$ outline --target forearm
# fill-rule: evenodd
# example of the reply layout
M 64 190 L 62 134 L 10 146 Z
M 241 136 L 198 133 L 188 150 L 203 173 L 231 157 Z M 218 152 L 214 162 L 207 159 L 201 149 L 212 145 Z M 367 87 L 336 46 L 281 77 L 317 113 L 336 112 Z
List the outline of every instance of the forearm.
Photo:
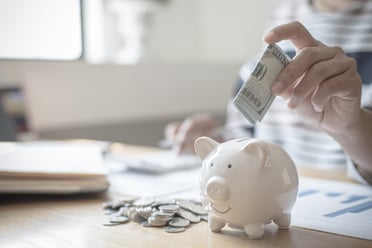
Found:
M 351 157 L 356 167 L 365 178 L 372 184 L 372 111 L 361 109 L 359 121 L 345 130 L 345 132 L 337 134 L 331 133 L 330 134 L 342 147 L 346 154 Z

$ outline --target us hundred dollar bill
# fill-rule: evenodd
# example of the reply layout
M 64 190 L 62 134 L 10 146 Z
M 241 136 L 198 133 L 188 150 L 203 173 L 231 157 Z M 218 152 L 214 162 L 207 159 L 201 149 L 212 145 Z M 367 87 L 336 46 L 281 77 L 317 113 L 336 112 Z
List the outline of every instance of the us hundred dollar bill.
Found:
M 253 124 L 262 120 L 272 103 L 275 97 L 271 92 L 270 88 L 281 71 L 287 66 L 291 59 L 289 57 L 280 47 L 274 44 L 269 44 L 266 48 L 250 75 L 241 88 L 233 100 L 234 104 L 243 115 Z

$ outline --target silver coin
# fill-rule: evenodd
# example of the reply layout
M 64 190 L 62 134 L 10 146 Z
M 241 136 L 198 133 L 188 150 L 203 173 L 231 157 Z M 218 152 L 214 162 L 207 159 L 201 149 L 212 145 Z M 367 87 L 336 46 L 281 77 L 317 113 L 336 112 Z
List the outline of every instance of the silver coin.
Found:
M 144 227 L 152 227 L 152 225 L 147 221 L 145 221 L 140 224 Z
M 187 229 L 184 227 L 180 227 L 166 226 L 164 230 L 166 231 L 164 232 L 173 233 L 177 233 L 185 231 Z
M 178 216 L 179 215 L 184 218 L 188 220 L 192 223 L 199 223 L 200 221 L 200 216 L 193 214 L 193 213 L 183 209 L 179 209 L 181 210 L 178 212 Z
M 208 222 L 208 214 L 204 215 L 200 215 L 201 220 Z
M 153 217 L 157 219 L 162 219 L 160 220 L 168 221 L 172 219 L 173 219 L 174 215 L 170 216 L 164 215 L 163 213 L 157 214 L 158 213 L 153 213 L 152 216 Z
M 128 213 L 129 207 L 123 206 L 125 207 L 122 207 L 113 215 L 118 216 L 128 216 Z
M 200 205 L 194 204 L 195 203 L 190 203 L 190 205 L 189 210 L 194 213 L 200 215 L 204 215 L 208 213 L 205 208 Z
M 110 208 L 107 208 L 103 210 L 103 214 L 106 215 L 111 215 L 116 213 L 117 211 L 114 210 Z
M 139 223 L 145 227 L 161 227 L 166 226 L 166 232 L 170 232 L 172 233 L 185 231 L 185 227 L 190 226 L 190 223 L 197 223 L 203 220 L 207 221 L 208 217 L 207 211 L 201 206 L 200 202 L 190 200 L 178 199 L 165 199 L 161 200 L 153 198 L 126 197 L 119 200 L 102 203 L 103 210 L 105 214 L 111 215 L 109 221 L 102 225 L 109 226 L 113 226 L 125 223 L 129 221 L 133 221 Z M 179 216 L 181 217 L 175 217 L 175 215 Z
M 233 229 L 240 230 L 244 230 L 244 228 L 240 226 L 229 224 L 228 225 L 229 227 Z
M 116 200 L 112 202 L 112 207 L 110 208 L 117 209 L 118 209 L 124 206 L 125 204 L 126 203 L 120 200 Z
M 147 221 L 148 221 L 148 223 L 152 226 L 160 227 L 161 226 L 166 226 L 167 222 L 167 221 L 160 220 L 155 218 L 156 217 L 150 216 L 152 217 L 149 217 Z
M 129 218 L 124 216 L 112 216 L 109 220 L 110 222 L 115 223 L 127 223 L 129 220 Z
M 160 206 L 162 205 L 166 205 L 175 204 L 175 201 L 171 199 L 167 199 L 169 200 L 156 200 L 152 205 L 152 207 L 156 207 L 155 208 Z
M 133 207 L 128 210 L 128 216 L 130 220 L 135 222 L 140 223 L 144 221 L 145 219 L 137 212 L 136 208 L 133 208 Z
M 152 208 L 150 207 L 139 207 L 137 208 L 136 209 L 136 210 L 142 217 L 146 219 L 150 217 L 152 213 Z
M 122 223 L 107 222 L 106 222 L 102 224 L 105 226 L 114 226 L 122 224 Z
M 169 227 L 170 226 L 177 227 L 186 227 L 190 225 L 190 221 L 182 218 L 174 218 L 168 222 Z
M 159 210 L 163 211 L 161 212 L 173 213 L 177 212 L 179 210 L 179 206 L 175 204 L 170 204 L 168 205 L 163 205 L 159 206 Z
M 112 208 L 112 202 L 105 202 L 102 204 L 102 208 L 104 209 L 108 209 Z
M 174 213 L 170 213 L 161 211 L 153 211 L 151 214 L 151 216 L 155 216 L 168 217 L 173 217 L 174 215 Z
M 188 210 L 190 206 L 190 202 L 186 200 L 177 200 L 176 202 L 179 207 L 180 205 L 180 207 Z
M 153 215 L 149 217 L 148 220 L 150 220 L 150 217 L 152 221 L 167 222 L 173 218 L 172 216 L 157 215 Z
M 176 200 L 177 204 L 182 208 L 190 211 L 198 215 L 203 215 L 207 214 L 207 212 L 205 208 L 198 202 L 193 201 L 181 200 Z
M 132 205 L 136 207 L 146 207 L 152 205 L 155 201 L 155 199 L 153 198 L 143 198 L 139 199 L 133 202 Z

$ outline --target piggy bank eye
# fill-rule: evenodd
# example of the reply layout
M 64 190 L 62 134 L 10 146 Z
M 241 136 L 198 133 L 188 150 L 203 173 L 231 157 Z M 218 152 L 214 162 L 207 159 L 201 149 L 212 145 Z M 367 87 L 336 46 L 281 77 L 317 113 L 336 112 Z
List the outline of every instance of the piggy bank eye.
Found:
M 230 163 L 228 166 L 229 169 L 233 167 L 232 166 Z
M 210 165 L 210 167 L 213 167 L 214 165 L 213 161 Z

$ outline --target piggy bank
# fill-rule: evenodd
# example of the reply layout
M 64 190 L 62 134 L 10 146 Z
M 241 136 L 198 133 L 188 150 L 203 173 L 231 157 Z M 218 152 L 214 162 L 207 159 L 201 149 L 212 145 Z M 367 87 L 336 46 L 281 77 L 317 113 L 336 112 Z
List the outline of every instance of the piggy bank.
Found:
M 261 239 L 264 233 L 264 225 L 273 222 L 280 228 L 288 228 L 291 220 L 291 211 L 296 199 L 298 188 L 298 176 L 294 163 L 287 153 L 278 145 L 255 139 L 237 139 L 223 143 L 219 143 L 208 137 L 200 137 L 194 142 L 195 151 L 203 164 L 201 171 L 200 179 L 201 201 L 208 211 L 209 215 L 209 228 L 214 232 L 219 232 L 227 223 L 230 227 L 244 230 L 250 239 Z

